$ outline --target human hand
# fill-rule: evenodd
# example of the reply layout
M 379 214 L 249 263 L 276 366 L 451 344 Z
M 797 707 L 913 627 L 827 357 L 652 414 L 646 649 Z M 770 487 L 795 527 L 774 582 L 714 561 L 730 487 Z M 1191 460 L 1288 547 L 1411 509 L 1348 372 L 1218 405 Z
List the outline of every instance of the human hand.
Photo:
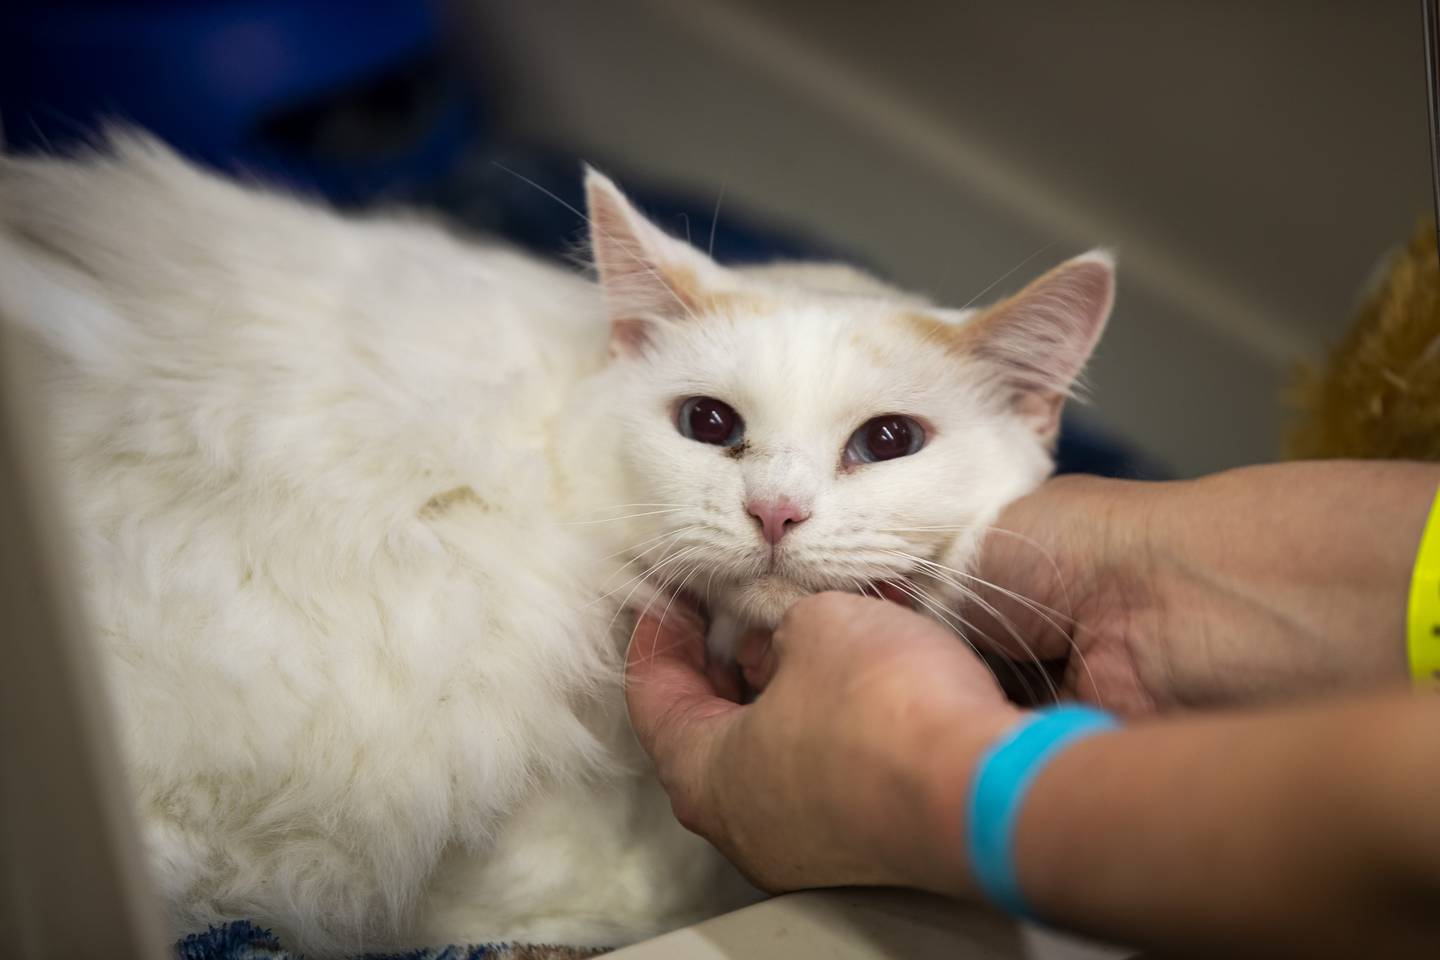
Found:
M 963 858 L 962 812 L 972 770 L 984 748 L 1019 717 L 981 662 L 951 631 L 894 604 L 843 594 L 822 594 L 797 603 L 766 643 L 750 642 L 740 651 L 747 678 L 764 692 L 749 706 L 733 702 L 733 685 L 707 663 L 699 615 L 677 603 L 663 619 L 642 616 L 628 653 L 626 689 L 632 725 L 656 767 L 680 823 L 710 840 L 758 886 L 771 891 L 850 884 L 907 885 L 958 895 L 972 889 Z
M 984 602 L 962 612 L 982 641 L 1014 658 L 1066 659 L 1060 692 L 1129 715 L 1186 707 L 1239 704 L 1403 682 L 1406 677 L 1403 636 L 1410 566 L 1439 475 L 1431 465 L 1357 462 L 1284 464 L 1241 469 L 1181 483 L 1138 483 L 1079 476 L 1055 478 L 1005 509 L 983 546 L 974 574 L 999 588 L 976 588 Z
M 1058 680 L 1058 689 L 1045 689 L 1046 676 L 1033 670 L 1025 691 L 1038 699 L 1060 695 L 1078 698 L 1127 714 L 1152 713 L 1181 699 L 1166 640 L 1173 637 L 1156 580 L 1149 540 L 1155 485 L 1126 483 L 1082 476 L 1058 477 L 1007 507 L 984 542 L 976 569 L 976 601 L 965 605 L 962 616 L 973 626 L 972 639 L 1026 667 L 1038 660 L 1063 666 L 1046 672 Z M 1002 677 L 1010 667 L 1000 661 L 995 668 Z

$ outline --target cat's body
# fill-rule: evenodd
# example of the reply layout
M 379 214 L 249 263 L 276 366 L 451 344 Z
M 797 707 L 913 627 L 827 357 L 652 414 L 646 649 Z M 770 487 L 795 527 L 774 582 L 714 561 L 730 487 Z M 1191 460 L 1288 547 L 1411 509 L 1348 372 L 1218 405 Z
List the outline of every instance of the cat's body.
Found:
M 591 180 L 601 286 L 496 246 L 469 246 L 419 222 L 353 220 L 204 175 L 146 140 L 124 140 L 114 154 L 75 161 L 6 159 L 0 167 L 0 312 L 40 376 L 64 501 L 77 532 L 83 586 L 113 692 L 150 858 L 178 931 L 245 916 L 280 928 L 313 953 L 461 940 L 618 944 L 744 901 L 751 893 L 712 850 L 676 826 L 625 725 L 619 671 L 634 605 L 658 586 L 687 587 L 733 617 L 771 623 L 798 594 L 919 573 L 898 551 L 961 567 L 993 513 L 1048 472 L 1042 409 L 1009 402 L 982 416 L 987 378 L 946 374 L 980 354 L 932 343 L 945 332 L 922 304 L 825 270 L 726 272 L 639 221 L 607 182 Z M 955 501 L 883 509 L 884 464 L 840 461 L 846 435 L 871 415 L 945 401 L 954 411 L 922 410 L 928 432 L 967 446 L 889 484 L 899 497 L 929 497 L 944 477 L 967 491 Z M 746 441 L 719 449 L 676 434 L 676 403 L 720 394 L 746 415 Z M 1089 351 L 1109 304 L 1109 266 L 1103 284 L 1077 356 Z M 913 344 L 866 332 L 903 313 Z M 780 518 L 773 542 L 760 505 L 805 501 Z M 856 530 L 888 539 L 858 544 Z

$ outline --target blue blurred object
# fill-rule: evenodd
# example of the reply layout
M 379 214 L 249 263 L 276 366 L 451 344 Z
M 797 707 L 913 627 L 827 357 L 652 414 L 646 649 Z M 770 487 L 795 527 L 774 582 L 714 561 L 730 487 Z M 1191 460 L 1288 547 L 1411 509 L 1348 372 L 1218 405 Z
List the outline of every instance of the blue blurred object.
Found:
M 1172 479 L 1173 475 L 1151 457 L 1122 442 L 1106 431 L 1090 423 L 1086 415 L 1066 411 L 1062 417 L 1062 425 L 1056 451 L 1056 472 L 1062 474 L 1088 474 L 1132 480 L 1159 480 Z
M 136 0 L 9 0 L 0 14 L 0 117 L 9 149 L 61 149 L 91 140 L 99 124 L 114 119 L 143 126 L 193 157 L 226 170 L 250 172 L 323 194 L 337 202 L 356 202 L 441 176 L 479 136 L 479 113 L 438 54 L 436 17 L 423 0 Z
M 201 163 L 313 192 L 342 207 L 398 201 L 430 207 L 467 229 L 498 235 L 543 256 L 571 260 L 583 238 L 581 166 L 572 154 L 503 140 L 487 129 L 485 106 L 472 78 L 462 78 L 441 50 L 441 9 L 424 0 L 11 0 L 0 9 L 0 119 L 7 149 L 65 150 L 91 142 L 102 123 L 113 119 L 143 127 Z M 723 209 L 717 221 L 714 201 L 656 189 L 616 166 L 600 163 L 664 229 L 688 238 L 726 264 L 800 258 L 857 261 L 838 249 Z M 1092 426 L 1067 414 L 1058 448 L 1060 471 L 1158 478 L 1164 474 L 1146 458 Z

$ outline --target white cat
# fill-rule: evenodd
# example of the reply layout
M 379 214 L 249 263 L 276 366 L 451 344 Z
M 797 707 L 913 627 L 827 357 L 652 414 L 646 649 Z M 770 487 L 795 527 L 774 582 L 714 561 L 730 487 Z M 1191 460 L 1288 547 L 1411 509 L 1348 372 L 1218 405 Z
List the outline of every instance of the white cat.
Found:
M 934 563 L 963 572 L 998 509 L 1045 478 L 1060 406 L 1104 326 L 1112 298 L 1112 262 L 1098 252 L 1067 262 L 1002 304 L 981 312 L 943 311 L 840 266 L 805 265 L 729 270 L 646 222 L 602 175 L 586 181 L 599 284 L 496 245 L 463 242 L 418 220 L 346 218 L 301 201 L 239 186 L 196 169 L 149 139 L 129 134 L 81 159 L 0 159 L 0 311 L 41 375 L 62 491 L 77 535 L 85 595 L 111 685 L 150 860 L 179 934 L 223 918 L 253 918 L 313 955 L 441 942 L 513 940 L 615 945 L 742 903 L 752 892 L 706 845 L 677 828 L 624 722 L 619 669 L 635 606 L 656 592 L 689 591 L 726 621 L 773 624 L 797 597 L 823 589 L 920 591 L 939 615 L 960 582 Z

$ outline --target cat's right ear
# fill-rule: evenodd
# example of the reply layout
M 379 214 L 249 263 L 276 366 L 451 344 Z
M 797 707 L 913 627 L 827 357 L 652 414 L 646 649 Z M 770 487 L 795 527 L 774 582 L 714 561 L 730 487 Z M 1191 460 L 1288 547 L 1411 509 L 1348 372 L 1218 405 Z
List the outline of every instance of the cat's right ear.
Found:
M 638 212 L 611 180 L 587 166 L 585 182 L 592 253 L 612 326 L 612 350 L 617 353 L 638 353 L 644 350 L 657 325 L 693 317 L 699 310 L 707 283 L 721 269 L 700 251 L 660 230 Z
M 961 327 L 960 340 L 968 354 L 983 361 L 1008 396 L 1014 410 L 1048 443 L 1056 439 L 1063 402 L 1074 393 L 1076 382 L 1105 327 L 1114 301 L 1115 265 L 1113 256 L 1105 250 L 1096 250 L 1062 263 L 1011 297 L 987 309 Z

